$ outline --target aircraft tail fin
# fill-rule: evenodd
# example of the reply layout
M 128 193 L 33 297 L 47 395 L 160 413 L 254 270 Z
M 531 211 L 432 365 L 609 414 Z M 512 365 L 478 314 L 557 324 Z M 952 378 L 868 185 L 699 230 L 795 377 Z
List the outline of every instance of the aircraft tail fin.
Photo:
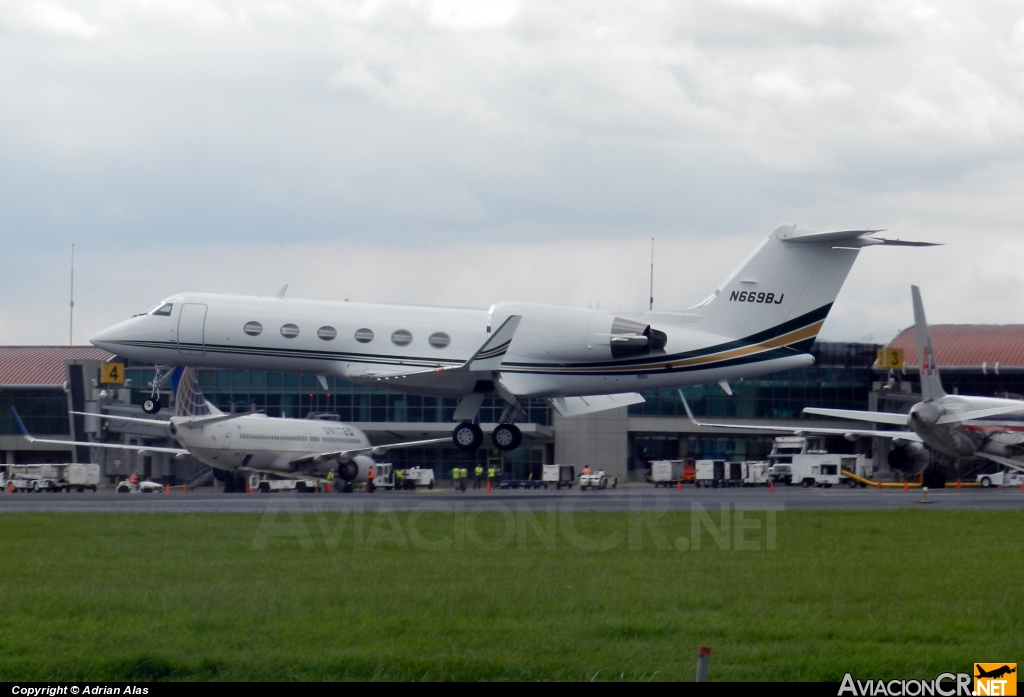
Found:
M 936 358 L 919 288 L 915 286 L 911 286 L 915 325 L 916 340 L 921 383 L 922 397 L 923 401 L 929 401 L 946 396 L 941 380 Z
M 176 369 L 172 375 L 172 381 L 175 392 L 175 415 L 180 416 L 216 416 L 224 414 L 219 409 L 206 400 L 200 389 L 198 378 L 194 368 Z
M 929 243 L 906 242 L 870 236 L 881 230 L 859 230 L 828 232 L 814 232 L 783 224 L 776 228 L 741 265 L 703 302 L 680 316 L 682 322 L 696 322 L 695 329 L 735 339 L 755 337 L 759 340 L 772 342 L 778 347 L 786 346 L 806 352 L 813 343 L 861 249 L 868 246 L 884 245 L 907 246 L 930 246 Z M 670 321 L 670 313 L 657 313 L 660 319 Z

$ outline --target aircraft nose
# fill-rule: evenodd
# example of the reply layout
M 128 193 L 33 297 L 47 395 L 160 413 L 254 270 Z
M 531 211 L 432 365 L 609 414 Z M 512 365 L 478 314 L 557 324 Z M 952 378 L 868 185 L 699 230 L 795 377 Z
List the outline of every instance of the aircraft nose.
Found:
M 132 329 L 133 320 L 126 320 L 104 330 L 90 338 L 90 343 L 98 347 L 116 354 L 117 352 L 118 343 L 131 339 L 133 334 Z

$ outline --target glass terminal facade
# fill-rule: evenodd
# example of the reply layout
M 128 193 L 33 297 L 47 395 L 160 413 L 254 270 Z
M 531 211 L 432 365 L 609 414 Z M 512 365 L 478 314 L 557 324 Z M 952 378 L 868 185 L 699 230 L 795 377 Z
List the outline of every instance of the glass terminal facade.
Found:
M 816 364 L 806 369 L 780 372 L 729 383 L 734 394 L 729 397 L 718 384 L 683 388 L 683 392 L 695 416 L 744 419 L 789 419 L 820 418 L 802 414 L 806 406 L 847 409 L 867 409 L 873 382 L 879 378 L 872 369 L 879 345 L 869 344 L 817 342 L 811 350 Z M 631 433 L 629 469 L 646 467 L 649 461 L 690 457 L 697 459 L 760 460 L 768 458 L 774 436 L 700 436 L 687 434 Z M 685 408 L 677 390 L 662 390 L 644 393 L 647 402 L 629 407 L 630 416 L 661 416 L 686 417 Z M 842 441 L 828 444 L 843 453 L 852 445 Z

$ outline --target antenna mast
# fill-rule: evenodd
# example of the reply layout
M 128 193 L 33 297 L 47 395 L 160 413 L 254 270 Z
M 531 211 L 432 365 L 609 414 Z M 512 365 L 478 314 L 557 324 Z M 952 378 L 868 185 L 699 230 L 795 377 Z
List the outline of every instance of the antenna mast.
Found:
M 651 254 L 650 277 L 649 309 L 649 311 L 653 311 L 653 287 L 654 265 L 654 239 L 652 236 L 651 243 Z
M 73 346 L 73 322 L 74 300 L 74 243 L 71 244 L 71 263 L 70 286 L 70 302 L 69 325 L 69 346 Z

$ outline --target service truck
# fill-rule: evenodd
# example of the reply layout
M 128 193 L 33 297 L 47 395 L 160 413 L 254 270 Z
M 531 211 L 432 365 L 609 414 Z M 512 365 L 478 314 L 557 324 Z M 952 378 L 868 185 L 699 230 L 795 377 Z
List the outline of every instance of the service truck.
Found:
M 860 477 L 866 477 L 871 474 L 868 462 L 863 455 L 842 455 L 829 453 L 823 447 L 822 437 L 784 436 L 775 439 L 769 458 L 770 465 L 769 472 L 772 481 L 785 484 L 799 484 L 805 487 L 815 486 L 830 487 L 845 481 L 851 486 L 858 486 L 857 482 L 842 475 L 841 471 L 846 470 Z
M 657 486 L 671 487 L 676 486 L 678 482 L 695 482 L 695 470 L 692 459 L 680 459 L 678 460 L 650 461 L 651 471 L 649 480 Z
M 407 489 L 414 489 L 421 486 L 429 489 L 433 489 L 435 485 L 435 477 L 434 470 L 430 468 L 413 467 L 402 470 L 403 475 L 402 480 L 402 488 Z
M 570 489 L 575 481 L 575 473 L 574 466 L 553 464 L 554 465 L 543 465 L 542 470 L 542 481 L 545 488 L 550 484 L 555 485 L 557 489 L 561 489 L 564 485 Z
M 1017 471 L 1010 472 L 1002 471 L 992 473 L 977 475 L 977 481 L 983 488 L 996 487 L 1019 487 L 1024 485 L 1024 473 Z
M 7 476 L 3 484 L 4 488 L 9 483 L 15 492 L 55 492 L 77 490 L 81 492 L 88 488 L 95 492 L 100 481 L 100 470 L 98 464 L 77 463 L 63 463 L 59 464 L 7 465 Z
M 838 456 L 806 455 L 794 455 L 792 465 L 792 482 L 801 484 L 805 489 L 812 486 L 828 488 L 839 484 L 840 476 L 840 465 Z

